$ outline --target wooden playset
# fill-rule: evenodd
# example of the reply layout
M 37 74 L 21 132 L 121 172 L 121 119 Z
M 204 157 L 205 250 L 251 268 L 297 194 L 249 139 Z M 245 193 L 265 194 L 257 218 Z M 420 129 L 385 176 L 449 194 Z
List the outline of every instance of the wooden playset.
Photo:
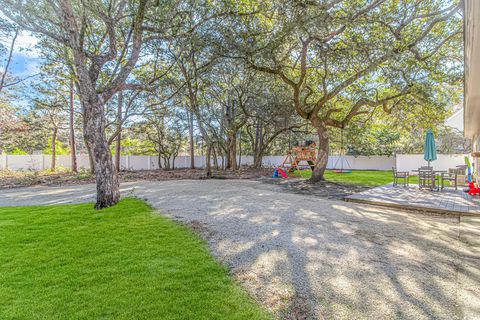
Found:
M 283 168 L 290 173 L 304 168 L 309 168 L 313 170 L 314 168 L 317 154 L 316 149 L 316 145 L 314 141 L 305 141 L 303 144 L 293 147 L 284 160 L 281 166 Z

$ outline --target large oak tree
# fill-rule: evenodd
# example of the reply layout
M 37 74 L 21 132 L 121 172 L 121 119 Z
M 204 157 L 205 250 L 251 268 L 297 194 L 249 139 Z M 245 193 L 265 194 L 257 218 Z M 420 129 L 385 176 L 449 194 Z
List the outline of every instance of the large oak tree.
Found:
M 329 152 L 329 127 L 344 128 L 356 117 L 370 114 L 380 108 L 389 114 L 394 109 L 434 99 L 435 93 L 429 88 L 448 79 L 458 69 L 458 54 L 461 50 L 461 4 L 456 1 L 386 0 L 322 0 L 316 1 L 275 1 L 264 3 L 257 15 L 236 18 L 223 38 L 230 40 L 230 57 L 243 59 L 251 68 L 270 74 L 280 79 L 289 87 L 295 110 L 303 118 L 310 122 L 317 132 L 319 147 L 317 160 L 311 180 L 315 182 L 323 179 Z
M 140 87 L 131 76 L 141 56 L 143 43 L 150 41 L 144 36 L 147 10 L 155 14 L 155 3 L 145 0 L 133 1 L 76 1 L 70 0 L 50 1 L 13 1 L 6 0 L 0 9 L 3 14 L 22 28 L 49 38 L 71 49 L 84 121 L 84 136 L 93 160 L 97 186 L 97 197 L 96 208 L 103 208 L 116 204 L 119 199 L 119 184 L 105 132 L 106 121 L 104 112 L 105 104 L 119 91 Z

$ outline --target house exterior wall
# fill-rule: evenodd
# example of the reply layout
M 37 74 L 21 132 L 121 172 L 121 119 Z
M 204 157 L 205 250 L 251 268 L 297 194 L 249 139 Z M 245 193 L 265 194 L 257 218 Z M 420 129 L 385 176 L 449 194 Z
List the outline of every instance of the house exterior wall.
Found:
M 480 134 L 480 1 L 476 0 L 465 0 L 465 12 L 464 16 L 465 32 L 465 75 L 464 116 L 464 122 L 465 136 L 469 138 L 477 138 Z
M 465 136 L 472 139 L 472 152 L 480 152 L 480 1 L 476 0 L 465 0 L 464 16 L 465 50 L 465 61 L 464 104 L 464 118 Z M 475 173 L 480 171 L 480 158 L 477 157 L 473 159 Z M 479 178 L 477 173 L 476 179 L 479 183 Z

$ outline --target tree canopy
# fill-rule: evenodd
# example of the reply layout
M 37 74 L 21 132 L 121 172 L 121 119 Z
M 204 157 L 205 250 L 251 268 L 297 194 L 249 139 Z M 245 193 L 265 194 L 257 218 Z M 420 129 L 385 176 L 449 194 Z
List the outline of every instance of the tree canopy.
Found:
M 223 168 L 236 170 L 241 152 L 253 155 L 258 167 L 263 156 L 271 152 L 286 153 L 294 140 L 300 140 L 315 135 L 318 143 L 318 155 L 312 181 L 322 180 L 329 153 L 342 148 L 356 154 L 391 154 L 408 148 L 408 139 L 423 130 L 441 123 L 461 100 L 463 73 L 462 2 L 455 0 L 337 0 L 265 1 L 139 0 L 37 1 L 3 0 L 3 23 L 8 24 L 10 32 L 5 34 L 14 40 L 15 30 L 31 31 L 41 40 L 39 44 L 45 63 L 51 65 L 42 71 L 65 75 L 57 81 L 72 81 L 80 107 L 77 122 L 81 123 L 84 143 L 97 177 L 98 191 L 97 207 L 105 207 L 118 201 L 118 184 L 111 151 L 116 141 L 115 154 L 120 154 L 122 138 L 131 142 L 143 140 L 149 143 L 135 149 L 158 154 L 164 158 L 164 167 L 170 167 L 168 160 L 180 153 L 198 154 L 203 151 L 218 167 L 218 155 L 225 159 Z M 338 143 L 342 130 L 351 143 Z M 211 163 L 207 160 L 207 175 L 211 176 Z M 74 126 L 70 120 L 70 138 Z

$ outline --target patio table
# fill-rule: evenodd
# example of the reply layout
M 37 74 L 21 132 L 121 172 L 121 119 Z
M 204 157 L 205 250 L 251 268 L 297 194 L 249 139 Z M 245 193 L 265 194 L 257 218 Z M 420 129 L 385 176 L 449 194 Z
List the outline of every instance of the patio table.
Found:
M 443 170 L 432 170 L 433 176 L 435 177 L 432 181 L 432 190 L 436 189 L 437 191 L 441 190 L 439 189 L 441 176 L 442 173 L 446 173 L 449 171 Z M 421 169 L 414 169 L 416 170 L 412 170 L 412 172 L 417 173 L 417 177 L 418 175 L 419 177 Z M 438 183 L 438 185 L 436 185 L 436 181 L 437 179 L 439 180 Z M 419 184 L 419 188 L 421 188 L 420 186 Z

